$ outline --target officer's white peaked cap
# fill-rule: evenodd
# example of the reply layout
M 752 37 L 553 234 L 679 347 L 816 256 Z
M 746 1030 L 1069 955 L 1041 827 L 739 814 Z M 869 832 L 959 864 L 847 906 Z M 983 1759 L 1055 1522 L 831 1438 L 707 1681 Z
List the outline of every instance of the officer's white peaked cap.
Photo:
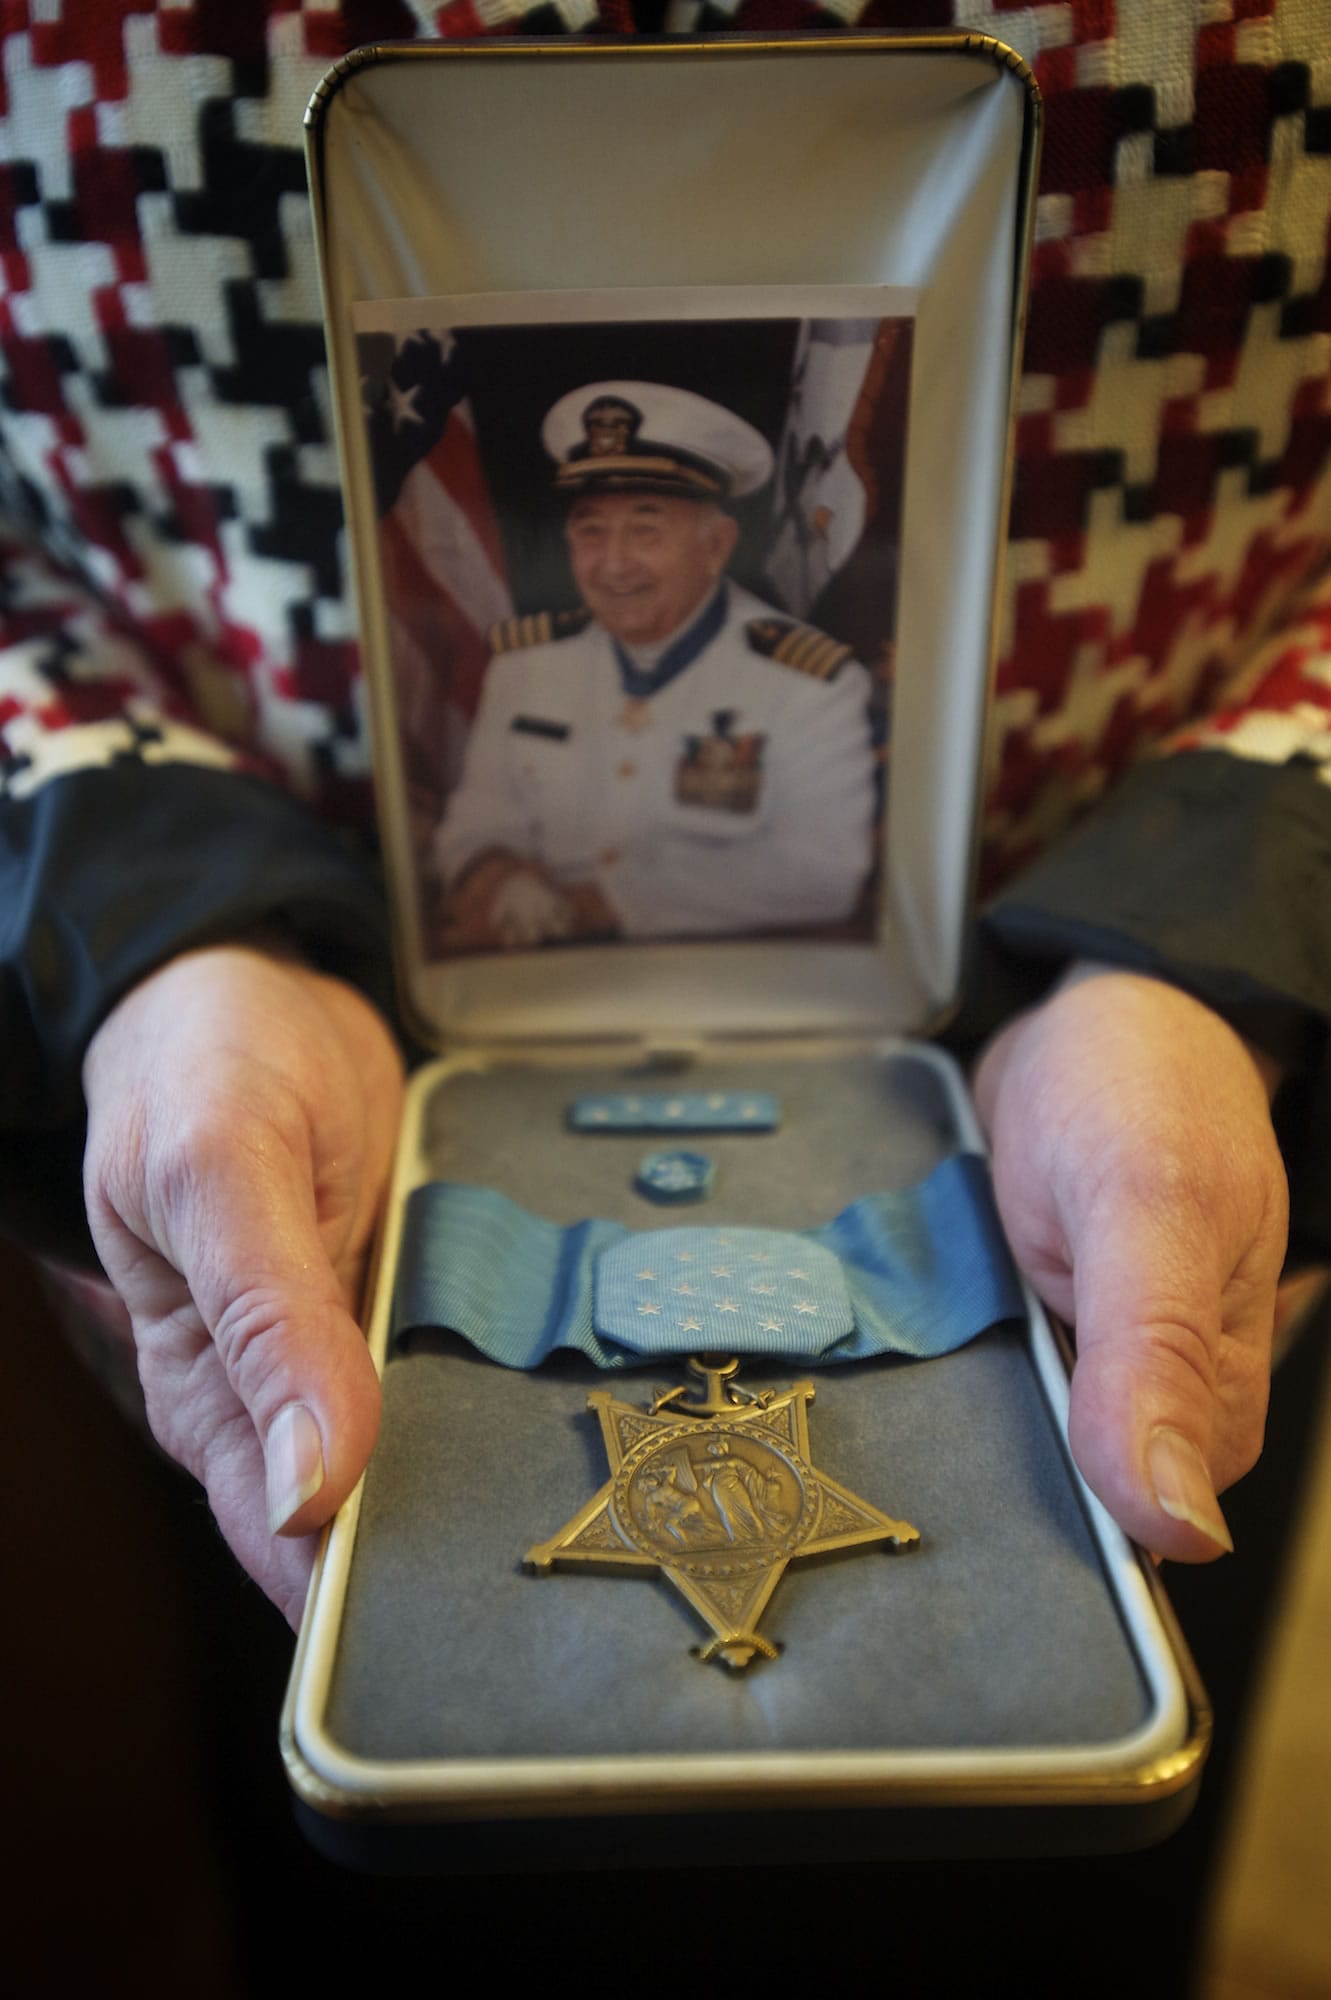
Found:
M 572 497 L 583 492 L 649 492 L 701 499 L 721 500 L 756 492 L 771 475 L 774 458 L 769 444 L 754 427 L 728 409 L 693 392 L 657 383 L 624 380 L 595 382 L 563 395 L 547 414 L 541 434 L 546 449 L 557 464 L 556 488 Z

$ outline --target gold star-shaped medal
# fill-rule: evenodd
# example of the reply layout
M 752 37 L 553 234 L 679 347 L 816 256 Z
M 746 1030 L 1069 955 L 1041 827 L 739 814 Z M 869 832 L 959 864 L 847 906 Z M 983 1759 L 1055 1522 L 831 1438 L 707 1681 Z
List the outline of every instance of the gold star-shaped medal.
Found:
M 715 1635 L 700 1651 L 701 1660 L 719 1659 L 734 1670 L 748 1666 L 756 1656 L 775 1659 L 778 1649 L 755 1628 L 790 1560 L 877 1543 L 895 1552 L 918 1544 L 919 1533 L 910 1523 L 890 1517 L 811 1465 L 807 1412 L 816 1388 L 805 1379 L 782 1391 L 748 1392 L 733 1383 L 739 1363 L 704 1356 L 687 1364 L 706 1386 L 701 1397 L 686 1401 L 683 1386 L 666 1392 L 647 1410 L 619 1401 L 609 1389 L 592 1391 L 588 1405 L 598 1412 L 610 1470 L 606 1484 L 553 1538 L 528 1550 L 525 1562 L 540 1574 L 559 1566 L 583 1565 L 615 1571 L 657 1567 L 703 1618 Z

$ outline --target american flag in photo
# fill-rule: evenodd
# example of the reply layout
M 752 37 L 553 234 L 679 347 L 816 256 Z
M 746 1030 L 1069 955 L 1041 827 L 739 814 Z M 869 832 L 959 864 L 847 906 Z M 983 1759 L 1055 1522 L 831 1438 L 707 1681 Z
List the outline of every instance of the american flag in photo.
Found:
M 397 678 L 417 688 L 443 685 L 448 701 L 470 716 L 489 657 L 488 630 L 513 612 L 500 536 L 478 454 L 472 413 L 466 395 L 465 365 L 457 338 L 447 330 L 419 329 L 403 335 L 362 337 L 363 391 L 380 526 L 380 543 Z
M 880 320 L 810 321 L 803 324 L 794 360 L 788 413 L 777 455 L 771 547 L 766 567 L 768 586 L 787 611 L 846 642 L 884 686 L 891 680 L 898 581 L 902 492 L 913 323 L 892 318 Z

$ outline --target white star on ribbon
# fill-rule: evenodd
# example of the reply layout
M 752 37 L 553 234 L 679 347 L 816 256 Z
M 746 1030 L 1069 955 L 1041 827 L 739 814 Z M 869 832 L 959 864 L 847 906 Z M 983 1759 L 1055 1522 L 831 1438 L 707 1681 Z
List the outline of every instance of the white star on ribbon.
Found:
M 726 1313 L 735 1313 L 739 1311 L 738 1305 L 734 1302 L 726 1300 L 715 1303 L 714 1308 L 717 1312 Z
M 795 1303 L 795 1310 L 800 1313 L 808 1315 L 817 1313 L 818 1307 L 814 1302 L 803 1300 Z
M 798 1267 L 789 1269 L 786 1275 L 795 1279 L 807 1280 L 808 1274 L 807 1270 Z
M 638 1305 L 637 1310 L 640 1315 L 653 1315 L 660 1316 L 661 1308 L 656 1302 L 646 1302 Z
M 672 1287 L 676 1294 L 681 1295 L 695 1295 L 696 1289 L 690 1284 L 686 1282 Z
M 682 1331 L 701 1331 L 701 1321 L 691 1316 L 677 1322 Z
M 783 1324 L 772 1318 L 764 1319 L 760 1324 L 761 1330 L 768 1331 L 783 1331 Z
M 652 1270 L 648 1269 L 644 1269 L 639 1271 L 635 1274 L 637 1279 L 641 1281 L 655 1281 L 657 1274 Z
M 776 1292 L 777 1288 L 774 1284 L 760 1281 L 752 1284 L 749 1288 L 754 1295 L 770 1295 Z
M 729 1276 L 733 1274 L 729 1267 L 711 1267 L 711 1275 L 720 1276 Z

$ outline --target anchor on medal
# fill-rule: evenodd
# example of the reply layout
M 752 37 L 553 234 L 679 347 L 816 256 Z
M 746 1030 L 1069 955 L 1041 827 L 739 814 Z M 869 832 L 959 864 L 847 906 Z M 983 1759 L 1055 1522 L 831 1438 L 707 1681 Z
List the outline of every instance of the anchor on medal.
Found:
M 664 1391 L 645 1409 L 620 1401 L 607 1389 L 594 1390 L 587 1404 L 598 1412 L 610 1470 L 608 1482 L 554 1537 L 529 1549 L 524 1562 L 538 1573 L 575 1565 L 614 1571 L 655 1568 L 688 1600 L 714 1633 L 697 1656 L 741 1671 L 757 1658 L 776 1659 L 779 1649 L 755 1629 L 789 1561 L 876 1543 L 895 1553 L 918 1544 L 918 1529 L 885 1514 L 812 1465 L 806 1416 L 816 1388 L 807 1378 L 784 1390 L 752 1391 L 737 1382 L 738 1359 L 703 1355 L 686 1362 L 702 1393 L 689 1397 L 687 1384 Z

